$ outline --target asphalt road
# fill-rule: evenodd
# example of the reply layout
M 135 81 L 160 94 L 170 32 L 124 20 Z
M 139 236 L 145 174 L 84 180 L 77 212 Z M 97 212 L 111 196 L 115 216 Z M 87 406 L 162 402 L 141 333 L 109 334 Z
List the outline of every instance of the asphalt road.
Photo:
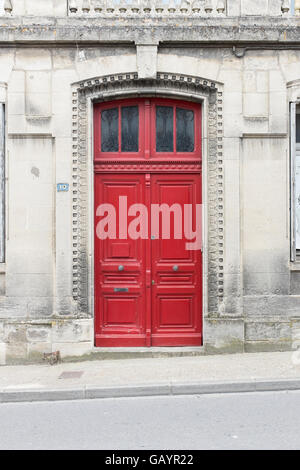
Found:
M 290 392 L 274 392 L 194 396 L 131 398 L 62 402 L 0 404 L 0 449 L 157 449 L 161 450 L 172 449 L 300 449 L 300 390 Z

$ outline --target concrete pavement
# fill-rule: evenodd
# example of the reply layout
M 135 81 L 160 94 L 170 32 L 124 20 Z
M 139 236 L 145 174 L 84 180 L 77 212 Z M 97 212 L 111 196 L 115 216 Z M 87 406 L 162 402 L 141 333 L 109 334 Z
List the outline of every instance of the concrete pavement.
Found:
M 172 449 L 188 450 L 215 449 L 273 449 L 299 450 L 300 444 L 300 423 L 298 410 L 300 406 L 300 390 L 291 392 L 278 392 L 254 393 L 169 397 L 148 397 L 60 402 L 28 403 L 10 403 L 0 405 L 0 449 L 51 450 L 57 449 L 66 450 L 105 450 L 103 458 L 120 455 L 119 450 L 152 450 L 151 455 L 158 455 L 153 449 L 166 450 L 169 455 L 175 454 Z M 195 456 L 193 462 L 198 469 L 203 461 L 203 456 Z M 103 462 L 101 454 L 97 463 L 100 467 Z M 137 468 L 143 468 L 142 460 Z
M 91 398 L 100 398 L 163 395 L 176 395 L 245 392 L 285 390 L 300 390 L 300 365 L 291 351 L 290 352 L 262 353 L 210 356 L 132 359 L 92 361 L 72 363 L 63 363 L 52 366 L 47 364 L 18 366 L 0 366 L 0 403 L 24 401 L 69 400 Z

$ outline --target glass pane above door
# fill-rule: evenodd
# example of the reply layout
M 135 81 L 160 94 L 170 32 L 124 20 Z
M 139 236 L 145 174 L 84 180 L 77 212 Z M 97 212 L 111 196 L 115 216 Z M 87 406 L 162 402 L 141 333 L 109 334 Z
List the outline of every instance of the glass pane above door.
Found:
M 176 152 L 193 152 L 194 150 L 195 137 L 194 124 L 194 111 L 186 109 L 176 108 Z
M 101 152 L 118 152 L 119 148 L 119 138 L 118 134 L 119 124 L 119 112 L 118 108 L 110 108 L 102 111 L 101 116 Z
M 156 97 L 154 98 L 142 98 L 112 101 L 111 103 L 98 103 L 94 104 L 95 128 L 95 159 L 102 158 L 126 160 L 127 157 L 130 161 L 137 159 L 143 160 L 160 159 L 196 159 L 201 158 L 201 106 L 195 103 Z
M 130 106 L 126 107 L 121 107 L 121 128 L 122 126 L 121 137 L 122 140 L 121 149 L 122 152 L 138 152 L 139 148 L 139 111 L 138 106 Z
M 174 132 L 173 128 L 174 114 L 173 107 L 161 106 L 157 106 L 156 109 L 156 152 L 173 152 L 174 148 Z

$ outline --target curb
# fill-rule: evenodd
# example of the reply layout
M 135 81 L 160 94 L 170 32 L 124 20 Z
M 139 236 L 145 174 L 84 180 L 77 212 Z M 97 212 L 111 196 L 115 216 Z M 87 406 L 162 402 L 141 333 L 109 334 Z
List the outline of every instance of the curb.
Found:
M 97 387 L 87 385 L 72 389 L 43 389 L 33 390 L 23 389 L 12 389 L 0 390 L 0 403 L 34 402 L 53 401 L 80 400 L 89 399 L 122 398 L 156 396 L 205 395 L 203 394 L 235 393 L 300 390 L 300 379 L 275 379 L 271 380 L 255 380 L 235 382 L 206 382 L 186 384 L 139 385 L 135 386 L 105 387 Z

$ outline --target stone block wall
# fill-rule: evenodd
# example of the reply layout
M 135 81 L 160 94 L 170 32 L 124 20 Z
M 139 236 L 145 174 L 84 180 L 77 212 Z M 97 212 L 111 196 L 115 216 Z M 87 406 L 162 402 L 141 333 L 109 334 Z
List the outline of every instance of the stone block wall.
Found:
M 118 27 L 100 23 L 88 29 L 85 20 L 76 19 L 77 23 L 61 23 L 54 26 L 32 27 L 29 32 L 19 32 L 20 23 L 15 25 L 15 35 L 24 34 L 21 45 L 12 36 L 0 49 L 0 100 L 6 106 L 6 260 L 0 267 L 0 363 L 40 360 L 44 352 L 60 350 L 63 356 L 78 356 L 93 352 L 93 274 L 92 219 L 92 132 L 91 109 L 87 111 L 86 138 L 88 183 L 86 189 L 90 208 L 84 219 L 88 229 L 84 267 L 88 281 L 87 309 L 80 308 L 73 290 L 77 280 L 74 265 L 78 266 L 78 240 L 74 216 L 79 210 L 77 189 L 81 160 L 77 160 L 78 115 L 82 110 L 78 94 L 81 84 L 104 77 L 123 76 L 137 77 L 123 85 L 124 97 L 135 80 L 156 80 L 157 73 L 196 78 L 218 87 L 216 107 L 219 142 L 215 149 L 216 167 L 216 186 L 221 185 L 224 198 L 221 209 L 223 231 L 218 242 L 217 262 L 219 268 L 218 288 L 223 291 L 216 309 L 208 308 L 208 271 L 204 277 L 204 349 L 208 352 L 226 352 L 291 349 L 300 322 L 300 264 L 290 262 L 289 165 L 289 101 L 300 98 L 300 51 L 290 46 L 285 49 L 271 42 L 279 29 L 266 22 L 264 29 L 270 36 L 269 44 L 235 46 L 216 43 L 217 37 L 211 37 L 214 47 L 201 43 L 191 45 L 189 38 L 199 32 L 199 23 L 180 31 L 184 40 L 179 45 L 155 40 L 163 35 L 159 26 L 150 34 L 138 25 L 128 33 L 137 35 L 134 41 L 122 44 L 121 22 L 118 42 L 109 43 L 108 39 Z M 209 119 L 215 119 L 206 112 L 203 117 L 204 158 L 208 159 L 207 138 Z M 70 36 L 70 25 L 87 31 L 83 41 L 78 44 Z M 204 161 L 204 201 L 208 200 L 208 182 L 207 165 Z M 57 183 L 70 183 L 70 192 L 57 192 Z M 171 86 L 166 79 L 163 86 L 167 96 Z M 295 34 L 296 23 L 286 32 L 287 36 Z M 52 36 L 54 28 L 61 39 L 58 43 Z M 35 34 L 42 35 L 39 44 L 30 44 L 36 40 Z M 226 26 L 218 26 L 221 39 Z M 5 37 L 6 29 L 0 26 L 0 36 Z M 245 30 L 252 25 L 251 20 L 245 20 Z M 99 42 L 100 33 L 106 37 L 105 43 Z M 204 235 L 208 244 L 208 225 Z M 170 42 L 174 32 L 170 26 Z M 59 1 L 51 5 L 58 9 Z

